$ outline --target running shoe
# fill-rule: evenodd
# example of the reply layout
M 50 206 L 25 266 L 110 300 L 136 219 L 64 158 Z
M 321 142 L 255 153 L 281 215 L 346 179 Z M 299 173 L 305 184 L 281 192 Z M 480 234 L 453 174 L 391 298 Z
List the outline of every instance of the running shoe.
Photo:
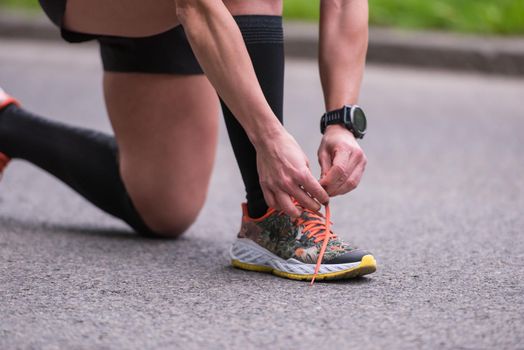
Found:
M 331 222 L 326 222 L 326 216 L 308 209 L 303 209 L 301 216 L 294 220 L 287 215 L 274 209 L 270 208 L 263 217 L 255 219 L 249 217 L 245 202 L 242 206 L 243 215 L 240 232 L 230 251 L 231 262 L 234 267 L 246 270 L 271 273 L 281 277 L 297 280 L 324 280 L 353 278 L 376 272 L 376 261 L 371 253 L 351 246 L 336 236 L 329 228 Z
M 10 96 L 0 87 L 0 111 L 4 108 L 11 104 L 19 105 L 19 102 L 17 100 Z M 10 160 L 10 158 L 6 155 L 0 151 L 0 180 L 2 177 L 5 169 Z

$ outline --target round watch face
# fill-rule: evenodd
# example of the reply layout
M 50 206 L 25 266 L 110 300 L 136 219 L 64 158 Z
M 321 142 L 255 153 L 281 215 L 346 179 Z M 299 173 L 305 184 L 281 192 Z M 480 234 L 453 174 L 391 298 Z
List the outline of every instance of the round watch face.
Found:
M 360 108 L 355 108 L 353 112 L 352 121 L 353 127 L 356 131 L 361 132 L 365 132 L 366 130 L 367 123 L 365 115 L 362 109 Z

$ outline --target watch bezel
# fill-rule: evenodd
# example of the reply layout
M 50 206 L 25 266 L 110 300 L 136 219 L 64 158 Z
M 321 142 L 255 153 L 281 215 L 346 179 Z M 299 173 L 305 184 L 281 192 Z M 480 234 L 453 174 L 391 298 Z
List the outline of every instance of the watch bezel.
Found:
M 367 126 L 367 119 L 365 114 L 362 108 L 358 105 L 348 105 L 344 106 L 344 114 L 343 118 L 344 123 L 348 129 L 352 131 L 352 132 L 356 138 L 363 138 L 366 133 Z M 359 108 L 363 115 L 366 120 L 366 128 L 362 131 L 357 129 L 355 126 L 354 120 L 355 112 Z M 348 110 L 349 108 L 349 112 L 348 114 Z M 349 118 L 348 120 L 348 116 L 349 114 Z
M 337 122 L 342 124 L 357 138 L 363 138 L 366 133 L 367 127 L 367 120 L 366 115 L 362 108 L 358 105 L 344 105 L 343 107 L 337 110 L 328 111 L 321 117 L 320 122 L 320 130 L 323 135 L 327 127 L 336 123 L 328 124 L 327 118 L 329 113 L 337 113 L 342 112 L 342 119 Z M 355 129 L 355 124 L 354 120 L 357 109 L 359 109 L 363 115 L 365 123 L 365 128 L 363 131 Z

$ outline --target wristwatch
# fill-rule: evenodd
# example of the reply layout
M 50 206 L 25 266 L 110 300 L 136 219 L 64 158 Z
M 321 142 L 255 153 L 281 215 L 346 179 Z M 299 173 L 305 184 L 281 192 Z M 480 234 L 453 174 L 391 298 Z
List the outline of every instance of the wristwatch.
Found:
M 365 114 L 361 107 L 357 105 L 346 105 L 339 109 L 330 111 L 326 113 L 321 117 L 320 126 L 321 133 L 324 134 L 326 127 L 330 125 L 339 124 L 343 124 L 348 130 L 352 132 L 355 138 L 363 138 L 366 132 L 367 122 Z

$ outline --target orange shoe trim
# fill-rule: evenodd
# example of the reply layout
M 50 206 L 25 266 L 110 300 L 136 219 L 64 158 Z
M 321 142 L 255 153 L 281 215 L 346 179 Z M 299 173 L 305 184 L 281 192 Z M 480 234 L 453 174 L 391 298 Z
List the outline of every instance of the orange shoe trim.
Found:
M 0 105 L 0 110 L 6 107 L 11 104 L 13 104 L 19 107 L 20 107 L 20 102 L 12 97 L 8 96 L 8 98 L 1 102 Z
M 9 163 L 10 159 L 8 156 L 3 153 L 0 152 L 0 173 L 2 172 L 7 165 Z
M 273 214 L 273 213 L 277 210 L 273 208 L 269 208 L 267 212 L 261 217 L 257 218 L 251 218 L 248 213 L 247 204 L 248 203 L 242 203 L 243 221 L 254 222 L 260 222 L 264 220 Z
M 8 105 L 13 104 L 17 106 L 20 106 L 20 104 L 17 100 L 10 96 L 7 97 L 7 98 L 0 103 L 0 110 L 8 106 Z M 10 158 L 6 155 L 5 154 L 0 152 L 0 173 L 2 172 L 9 162 Z

